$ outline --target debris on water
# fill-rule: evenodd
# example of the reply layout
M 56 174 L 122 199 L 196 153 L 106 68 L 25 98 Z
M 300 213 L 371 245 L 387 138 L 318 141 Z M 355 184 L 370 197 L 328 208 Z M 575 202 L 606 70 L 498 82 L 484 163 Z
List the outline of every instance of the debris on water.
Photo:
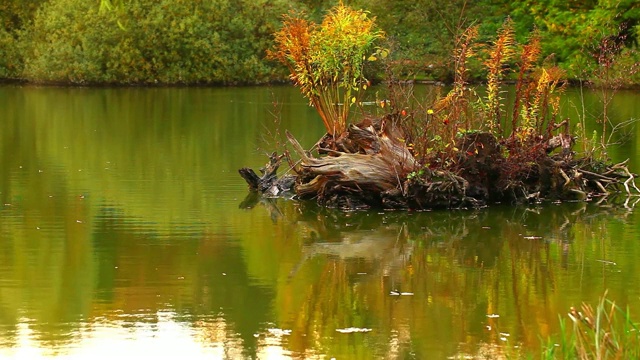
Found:
M 529 240 L 533 240 L 542 239 L 542 237 L 540 236 L 525 236 L 522 238 Z
M 361 328 L 349 327 L 351 328 L 337 329 L 336 330 L 337 332 L 344 333 L 350 333 L 369 332 L 373 330 L 369 328 Z
M 481 228 L 487 230 L 490 229 L 492 228 L 489 226 L 484 226 Z
M 293 330 L 287 329 L 271 328 L 266 330 L 273 335 L 278 337 L 291 335 L 292 331 Z
M 487 316 L 486 314 L 487 318 L 498 318 L 501 316 L 498 314 L 487 314 Z
M 391 290 L 390 293 L 390 295 L 395 296 L 413 296 L 414 294 L 415 293 L 409 292 L 401 292 L 397 290 Z
M 608 265 L 614 265 L 614 266 L 618 264 L 615 262 L 601 259 L 597 259 L 596 261 L 601 262 Z

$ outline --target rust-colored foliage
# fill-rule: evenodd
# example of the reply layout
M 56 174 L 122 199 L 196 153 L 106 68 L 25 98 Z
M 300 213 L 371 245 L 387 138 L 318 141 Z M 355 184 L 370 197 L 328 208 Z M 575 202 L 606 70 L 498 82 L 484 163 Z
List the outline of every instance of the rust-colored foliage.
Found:
M 484 64 L 488 71 L 487 80 L 487 119 L 490 130 L 495 133 L 501 131 L 502 105 L 500 95 L 500 87 L 509 62 L 515 56 L 515 34 L 512 20 L 508 19 L 499 31 L 496 39 L 489 51 L 489 58 L 485 60 Z
M 366 12 L 352 9 L 340 3 L 329 12 L 320 25 L 308 21 L 297 15 L 288 15 L 284 17 L 282 29 L 275 34 L 275 47 L 268 55 L 286 65 L 291 73 L 291 79 L 318 112 L 329 134 L 335 136 L 344 132 L 347 126 L 351 105 L 355 103 L 367 86 L 368 81 L 364 77 L 363 68 L 366 61 L 373 61 L 377 58 L 371 54 L 375 41 L 383 37 L 383 33 L 375 28 L 375 19 L 369 18 Z M 379 50 L 378 54 L 386 57 L 386 51 Z
M 330 129 L 331 126 L 323 109 L 320 105 L 318 96 L 314 95 L 314 89 L 318 87 L 314 82 L 311 55 L 310 56 L 311 42 L 311 35 L 316 25 L 300 17 L 291 15 L 284 15 L 282 29 L 274 34 L 274 38 L 276 45 L 276 49 L 268 51 L 268 57 L 278 61 L 285 65 L 289 69 L 291 78 L 295 86 L 299 87 L 303 95 L 309 99 L 312 106 L 316 108 L 326 128 Z
M 437 98 L 431 106 L 427 106 L 420 111 L 425 115 L 424 121 L 416 121 L 413 125 L 420 129 L 414 138 L 413 145 L 420 158 L 424 160 L 433 155 L 440 158 L 441 162 L 452 154 L 456 135 L 460 129 L 468 130 L 472 128 L 473 114 L 470 108 L 471 95 L 468 87 L 468 69 L 467 62 L 476 55 L 475 44 L 478 34 L 478 27 L 474 26 L 465 30 L 457 41 L 457 45 L 454 55 L 454 81 L 452 90 L 443 97 Z M 406 133 L 416 133 L 416 131 L 407 130 Z
M 535 31 L 526 44 L 518 44 L 515 39 L 513 23 L 508 19 L 489 46 L 483 49 L 477 44 L 478 27 L 470 27 L 460 36 L 454 55 L 455 76 L 453 87 L 445 96 L 436 98 L 433 102 L 418 105 L 418 111 L 412 111 L 402 124 L 409 135 L 407 141 L 414 155 L 425 167 L 456 171 L 461 165 L 457 163 L 460 156 L 478 156 L 478 150 L 460 149 L 460 140 L 469 134 L 487 131 L 494 135 L 503 152 L 494 156 L 506 160 L 502 166 L 501 177 L 506 183 L 518 178 L 535 178 L 536 164 L 546 158 L 547 142 L 561 126 L 564 134 L 568 131 L 568 121 L 558 121 L 559 111 L 558 92 L 562 90 L 564 72 L 549 61 L 540 61 L 541 48 L 539 36 Z M 487 94 L 481 97 L 470 87 L 467 78 L 468 64 L 478 59 L 487 71 Z M 507 110 L 505 79 L 517 79 L 513 109 Z
M 516 93 L 513 110 L 512 119 L 512 129 L 517 128 L 517 120 L 520 114 L 520 106 L 523 101 L 528 102 L 531 96 L 531 87 L 527 85 L 532 84 L 531 73 L 536 68 L 536 63 L 539 59 L 541 52 L 540 37 L 537 32 L 529 39 L 529 43 L 523 45 L 519 66 L 518 79 L 516 85 Z

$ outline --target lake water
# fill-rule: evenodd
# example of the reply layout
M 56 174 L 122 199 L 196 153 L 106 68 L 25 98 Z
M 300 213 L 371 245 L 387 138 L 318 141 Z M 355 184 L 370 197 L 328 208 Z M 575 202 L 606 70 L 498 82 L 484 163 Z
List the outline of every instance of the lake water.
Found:
M 21 359 L 151 358 L 228 359 L 332 358 L 341 359 L 430 359 L 499 357 L 506 345 L 536 352 L 547 337 L 560 332 L 559 318 L 584 301 L 594 304 L 604 294 L 640 318 L 640 212 L 633 208 L 638 198 L 617 197 L 603 202 L 502 206 L 470 211 L 406 212 L 344 212 L 317 208 L 314 204 L 283 200 L 252 199 L 236 170 L 244 166 L 259 168 L 282 139 L 280 131 L 288 129 L 308 148 L 323 134 L 322 122 L 292 87 L 107 89 L 1 86 L 0 95 L 0 358 Z M 611 117 L 618 122 L 640 117 L 640 93 L 620 92 L 611 108 Z M 630 168 L 640 171 L 638 128 L 626 132 L 628 140 L 610 151 L 615 160 L 630 158 Z M 565 96 L 569 117 L 583 111 L 575 89 Z M 585 113 L 597 115 L 598 94 L 585 93 Z

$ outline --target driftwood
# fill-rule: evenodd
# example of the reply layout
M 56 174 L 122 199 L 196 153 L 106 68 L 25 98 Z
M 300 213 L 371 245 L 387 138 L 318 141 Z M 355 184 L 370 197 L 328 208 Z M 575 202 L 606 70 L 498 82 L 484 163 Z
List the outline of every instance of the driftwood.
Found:
M 381 119 L 364 121 L 357 125 L 350 125 L 345 133 L 336 138 L 326 135 L 316 145 L 317 157 L 305 150 L 291 133 L 285 133 L 293 151 L 300 160 L 294 163 L 288 152 L 279 156 L 274 152 L 259 176 L 248 167 L 238 171 L 253 191 L 271 197 L 292 193 L 300 199 L 314 199 L 322 206 L 349 209 L 360 209 L 372 207 L 391 209 L 419 209 L 480 207 L 492 203 L 511 201 L 537 201 L 541 199 L 582 200 L 624 190 L 630 195 L 632 190 L 640 192 L 635 183 L 635 175 L 628 170 L 625 162 L 609 166 L 589 159 L 575 159 L 572 150 L 574 140 L 569 134 L 561 134 L 546 139 L 540 139 L 526 146 L 515 147 L 508 139 L 500 144 L 492 134 L 483 132 L 469 133 L 459 138 L 455 146 L 458 151 L 453 167 L 432 169 L 419 163 L 405 144 L 405 136 L 395 124 L 393 116 L 389 115 Z M 276 173 L 285 156 L 295 174 L 278 178 Z M 503 156 L 505 146 L 510 149 L 509 159 Z M 559 147 L 559 153 L 552 154 Z
M 269 157 L 269 161 L 264 167 L 260 169 L 262 176 L 258 176 L 252 169 L 244 167 L 239 170 L 240 175 L 244 178 L 252 191 L 256 191 L 267 196 L 279 196 L 284 193 L 289 192 L 293 189 L 293 185 L 295 181 L 295 176 L 285 176 L 279 179 L 277 176 L 277 171 L 285 154 L 279 156 L 274 152 Z
M 319 158 L 314 157 L 303 149 L 294 136 L 287 131 L 287 137 L 295 153 L 302 159 L 296 170 L 299 178 L 294 189 L 300 198 L 316 198 L 324 205 L 338 207 L 359 208 L 382 204 L 382 194 L 391 190 L 401 188 L 408 174 L 420 167 L 411 153 L 402 142 L 403 136 L 397 129 L 390 118 L 385 118 L 376 123 L 366 122 L 359 125 L 350 125 L 346 135 L 336 141 L 333 147 L 344 150 L 340 151 L 322 147 L 323 141 L 319 143 L 319 151 L 330 155 Z

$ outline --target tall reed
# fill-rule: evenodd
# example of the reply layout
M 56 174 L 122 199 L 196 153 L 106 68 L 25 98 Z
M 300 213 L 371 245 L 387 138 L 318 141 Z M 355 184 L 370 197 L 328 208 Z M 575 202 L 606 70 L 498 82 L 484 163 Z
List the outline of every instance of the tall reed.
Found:
M 577 309 L 572 307 L 567 315 L 570 320 L 571 329 L 567 329 L 567 323 L 561 318 L 561 332 L 558 340 L 549 342 L 541 354 L 541 359 L 569 359 L 592 360 L 627 359 L 640 359 L 640 335 L 638 326 L 631 318 L 630 312 L 617 306 L 614 301 L 608 299 L 606 292 L 598 301 L 595 310 L 590 304 L 584 303 Z

